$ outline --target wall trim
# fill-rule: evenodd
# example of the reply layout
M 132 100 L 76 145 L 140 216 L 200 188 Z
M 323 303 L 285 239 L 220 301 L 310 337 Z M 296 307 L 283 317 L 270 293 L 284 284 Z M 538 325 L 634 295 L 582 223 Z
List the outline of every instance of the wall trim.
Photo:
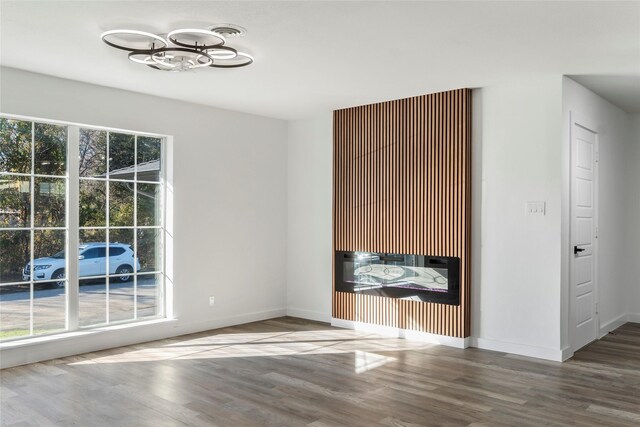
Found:
M 9 342 L 0 351 L 0 369 L 64 357 L 164 339 L 231 326 L 285 316 L 287 310 L 282 308 L 198 322 L 181 323 L 176 319 L 166 319 L 140 324 L 124 324 L 113 327 L 99 328 L 61 336 L 40 341 L 26 341 L 21 345 L 20 341 Z
M 607 335 L 610 332 L 614 330 L 628 322 L 631 315 L 623 314 L 617 318 L 610 321 L 605 324 L 600 326 L 598 335 L 598 339 L 600 339 Z
M 331 323 L 331 314 L 318 311 L 312 310 L 301 309 L 293 307 L 287 307 L 286 311 L 286 315 L 289 316 L 304 319 L 326 323 Z
M 640 313 L 631 313 L 627 315 L 627 322 L 636 323 L 640 323 Z
M 452 337 L 448 336 L 387 326 L 371 324 L 357 321 L 353 321 L 335 318 L 331 318 L 331 326 L 365 332 L 375 333 L 380 335 L 392 337 L 403 338 L 408 340 L 425 342 L 435 344 L 444 345 L 461 349 L 468 348 L 470 342 L 469 337 L 465 338 Z
M 180 328 L 180 335 L 195 333 L 232 326 L 276 318 L 286 316 L 287 312 L 286 308 L 281 308 L 277 309 L 274 309 L 238 315 L 198 322 L 191 322 L 177 327 Z
M 559 362 L 561 362 L 572 356 L 566 356 L 568 355 L 574 355 L 570 348 L 559 349 L 555 349 L 528 345 L 484 338 L 472 338 L 471 342 L 471 346 L 479 349 L 495 351 L 542 359 Z
M 566 346 L 561 350 L 562 354 L 562 360 L 563 362 L 573 357 L 574 353 L 573 348 L 572 350 L 571 346 Z

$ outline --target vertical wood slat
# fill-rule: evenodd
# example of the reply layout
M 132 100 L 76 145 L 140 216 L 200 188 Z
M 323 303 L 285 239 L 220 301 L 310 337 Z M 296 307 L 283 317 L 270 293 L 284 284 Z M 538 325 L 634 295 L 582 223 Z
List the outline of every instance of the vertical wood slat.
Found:
M 471 216 L 471 89 L 461 89 L 440 93 L 334 111 L 333 196 L 333 246 L 337 251 L 364 251 L 459 257 L 461 261 L 460 289 L 461 305 L 455 306 L 338 292 L 333 295 L 333 317 L 458 337 L 470 336 Z

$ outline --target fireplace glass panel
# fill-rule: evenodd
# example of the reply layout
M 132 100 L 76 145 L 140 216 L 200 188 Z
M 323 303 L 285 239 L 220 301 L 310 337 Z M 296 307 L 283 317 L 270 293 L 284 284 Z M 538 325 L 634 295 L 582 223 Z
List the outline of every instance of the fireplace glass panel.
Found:
M 408 254 L 396 254 L 361 252 L 336 252 L 336 290 L 346 292 L 383 296 L 393 298 L 438 302 L 449 304 L 459 304 L 459 258 L 453 257 L 436 257 Z

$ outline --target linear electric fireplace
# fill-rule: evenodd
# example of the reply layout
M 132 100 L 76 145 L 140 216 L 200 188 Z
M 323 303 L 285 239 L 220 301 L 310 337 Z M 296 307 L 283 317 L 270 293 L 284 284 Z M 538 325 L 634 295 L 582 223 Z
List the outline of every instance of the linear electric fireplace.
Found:
M 335 262 L 335 283 L 336 291 L 380 296 L 394 298 L 433 302 L 454 305 L 460 305 L 459 279 L 460 275 L 460 259 L 456 257 L 440 257 L 406 254 L 337 251 Z

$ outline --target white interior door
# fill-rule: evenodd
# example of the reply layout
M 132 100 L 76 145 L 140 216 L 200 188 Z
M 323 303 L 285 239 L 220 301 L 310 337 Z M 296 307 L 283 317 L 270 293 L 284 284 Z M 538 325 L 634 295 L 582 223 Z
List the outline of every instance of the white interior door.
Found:
M 572 347 L 574 351 L 597 339 L 597 332 L 599 327 L 597 313 L 596 260 L 597 200 L 597 167 L 598 157 L 597 134 L 583 126 L 578 122 L 572 119 L 571 132 L 571 155 L 572 161 L 571 168 L 572 172 L 571 181 L 571 287 L 570 292 L 572 340 Z

